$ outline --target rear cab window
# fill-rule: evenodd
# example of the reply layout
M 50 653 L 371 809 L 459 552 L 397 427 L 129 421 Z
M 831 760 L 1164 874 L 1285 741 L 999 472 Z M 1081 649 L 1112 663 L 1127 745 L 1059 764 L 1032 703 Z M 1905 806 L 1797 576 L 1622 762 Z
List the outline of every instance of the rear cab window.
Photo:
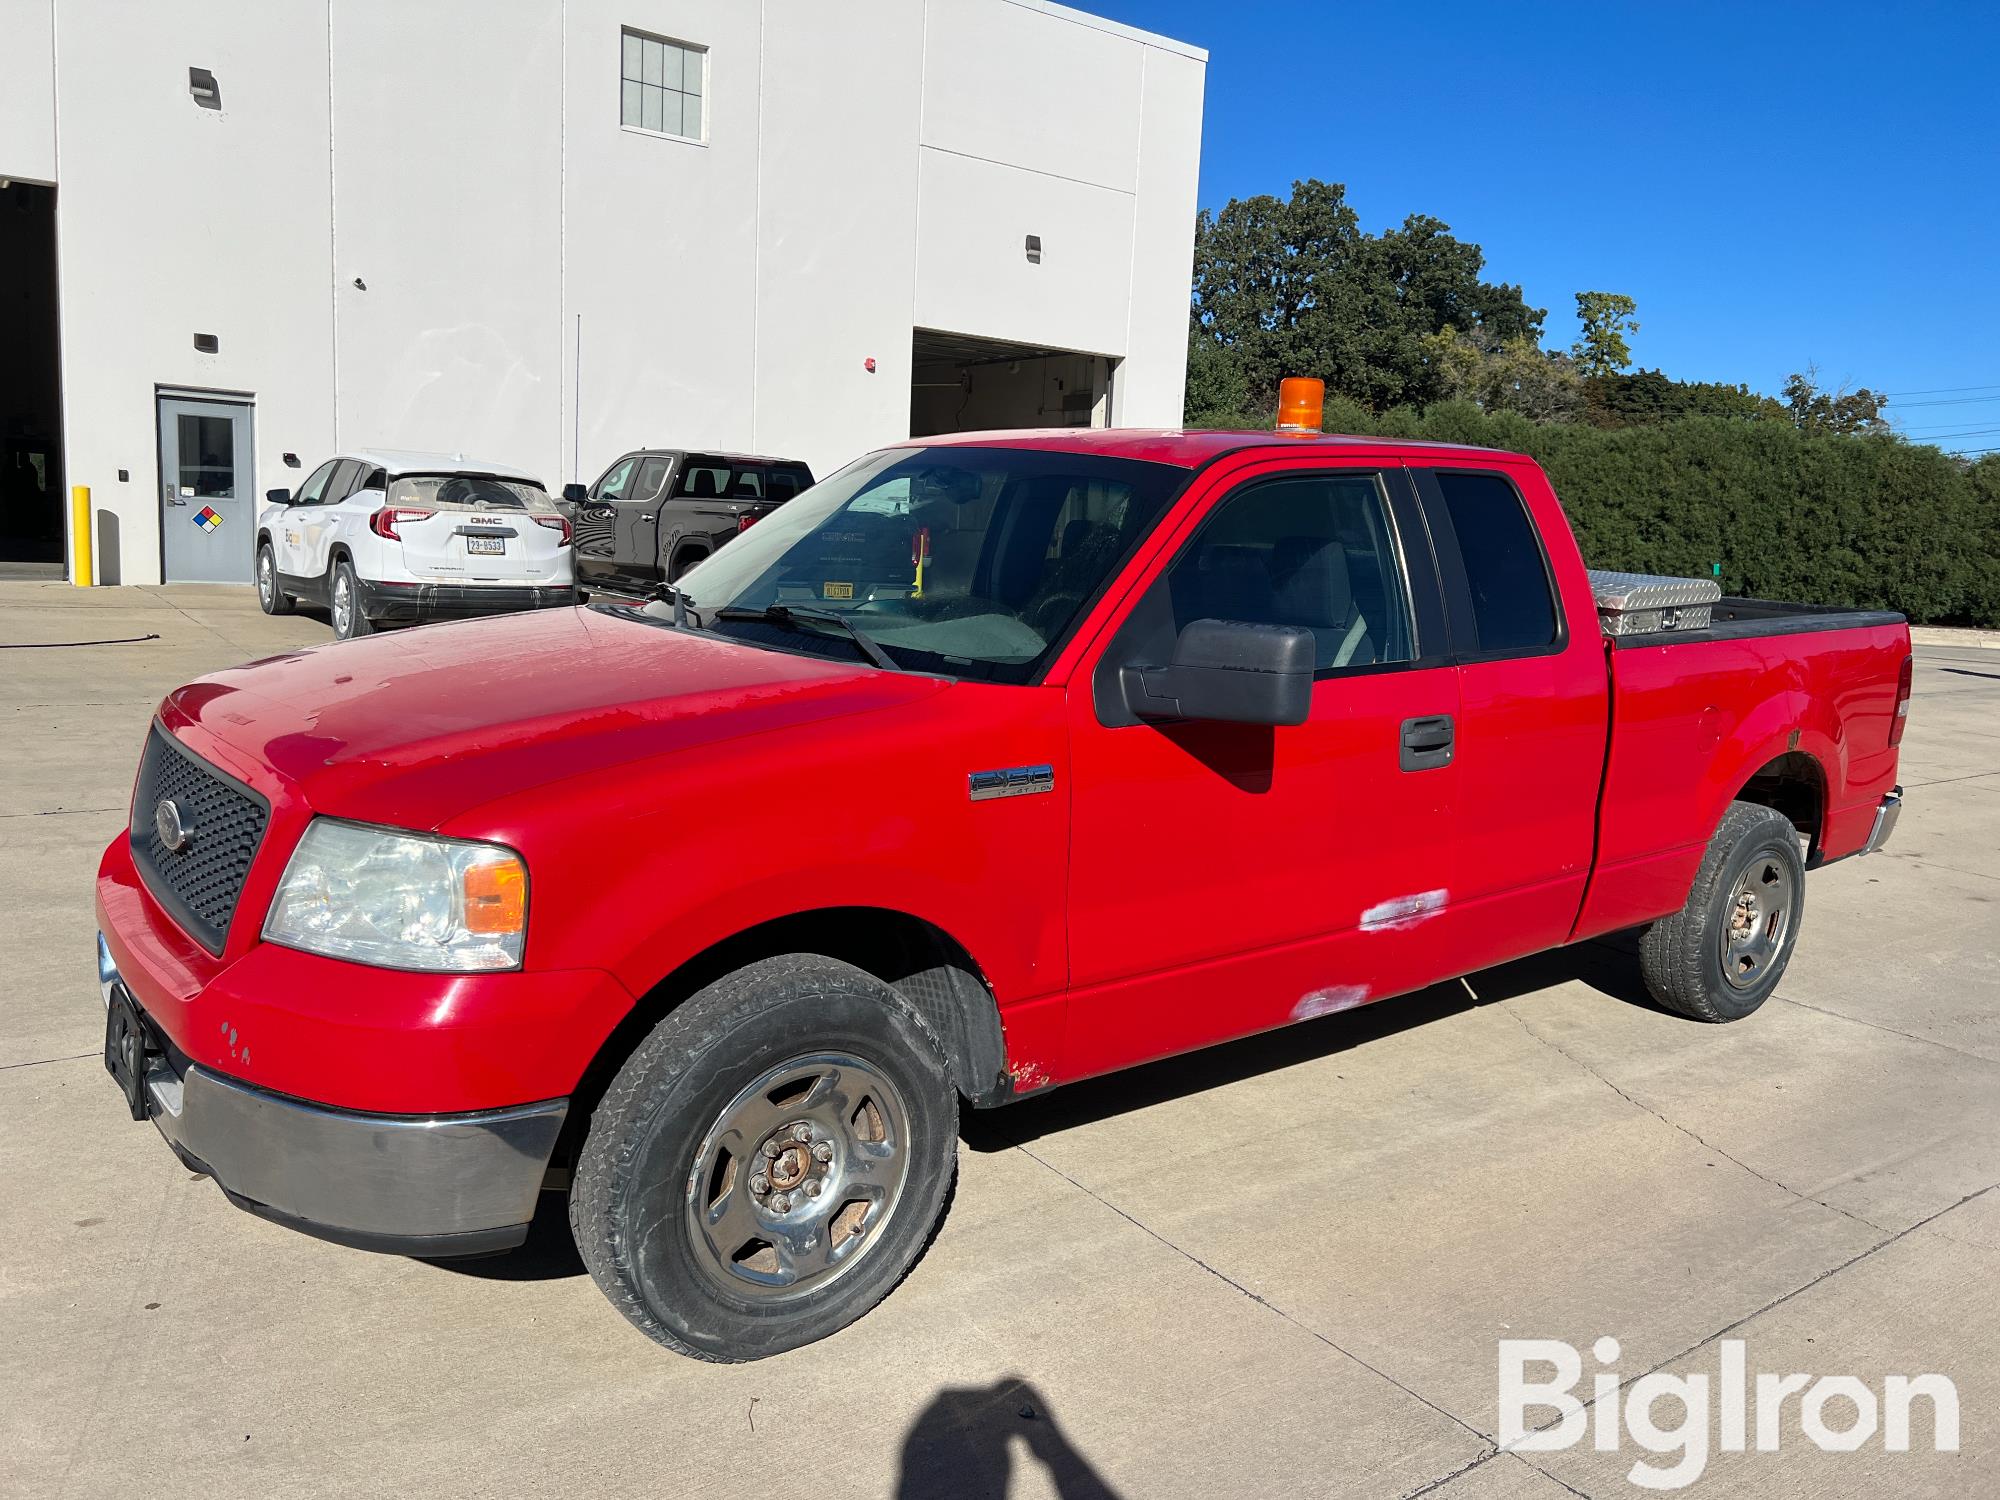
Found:
M 1491 471 L 1439 468 L 1415 472 L 1443 575 L 1454 651 L 1460 658 L 1532 654 L 1559 647 L 1563 639 L 1551 572 L 1539 535 L 1515 484 L 1503 474 Z
M 690 453 L 682 463 L 674 487 L 675 498 L 779 501 L 790 499 L 813 482 L 810 473 L 803 465 Z

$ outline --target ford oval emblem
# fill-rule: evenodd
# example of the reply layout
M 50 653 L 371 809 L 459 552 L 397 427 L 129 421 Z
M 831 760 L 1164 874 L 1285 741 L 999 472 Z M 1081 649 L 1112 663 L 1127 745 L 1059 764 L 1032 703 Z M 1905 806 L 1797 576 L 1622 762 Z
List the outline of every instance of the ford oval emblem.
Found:
M 160 842 L 168 851 L 177 853 L 185 849 L 190 841 L 190 832 L 184 823 L 177 803 L 172 798 L 163 798 L 156 805 L 154 812 L 155 831 Z

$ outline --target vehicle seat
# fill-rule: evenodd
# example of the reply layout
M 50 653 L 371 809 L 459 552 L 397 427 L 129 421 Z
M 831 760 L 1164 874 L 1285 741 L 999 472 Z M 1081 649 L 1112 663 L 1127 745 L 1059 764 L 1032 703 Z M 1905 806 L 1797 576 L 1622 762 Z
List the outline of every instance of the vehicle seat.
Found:
M 1366 619 L 1355 605 L 1346 548 L 1341 543 L 1320 537 L 1292 536 L 1279 538 L 1272 549 L 1273 622 L 1312 628 L 1317 639 L 1316 666 L 1320 668 L 1368 664 L 1376 660 L 1376 648 Z
M 720 498 L 713 470 L 698 469 L 692 474 L 687 494 L 692 498 Z
M 751 473 L 745 472 L 737 475 L 731 483 L 728 493 L 728 498 L 737 499 L 762 499 L 762 491 L 757 476 Z

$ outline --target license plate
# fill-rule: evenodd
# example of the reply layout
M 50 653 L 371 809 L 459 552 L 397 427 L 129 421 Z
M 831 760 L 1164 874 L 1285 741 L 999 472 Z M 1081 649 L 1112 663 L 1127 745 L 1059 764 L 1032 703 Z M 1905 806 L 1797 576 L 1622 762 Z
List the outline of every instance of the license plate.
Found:
M 852 600 L 854 594 L 854 585 L 850 582 L 825 582 L 822 587 L 822 597 L 828 599 Z
M 506 551 L 506 538 L 496 536 L 474 536 L 465 537 L 467 553 L 471 555 L 504 555 Z
M 121 988 L 113 993 L 107 1009 L 104 1061 L 107 1069 L 126 1097 L 131 1116 L 135 1121 L 148 1118 L 145 1091 L 145 1075 L 148 1058 L 148 1044 L 145 1029 L 136 1007 Z

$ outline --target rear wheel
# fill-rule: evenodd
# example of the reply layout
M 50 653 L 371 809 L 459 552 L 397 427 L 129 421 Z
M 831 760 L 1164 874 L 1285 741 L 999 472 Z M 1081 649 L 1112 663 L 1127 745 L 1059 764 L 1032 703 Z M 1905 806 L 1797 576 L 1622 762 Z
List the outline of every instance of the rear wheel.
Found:
M 357 581 L 350 561 L 344 557 L 335 560 L 330 587 L 330 612 L 335 634 L 338 639 L 351 639 L 371 634 L 375 627 L 363 610 Z
M 812 955 L 790 955 L 750 965 L 710 985 L 663 1020 L 620 1070 L 593 1117 L 576 1166 L 570 1220 L 581 1256 L 601 1290 L 643 1333 L 677 1351 L 717 1362 L 756 1359 L 823 1338 L 861 1317 L 907 1274 L 938 1224 L 956 1172 L 957 1099 L 941 1045 L 914 1009 L 893 989 L 850 965 Z
M 1796 826 L 1773 808 L 1737 802 L 1730 807 L 1710 842 L 1683 910 L 1650 925 L 1641 941 L 1641 968 L 1650 993 L 1663 1006 L 1695 1019 L 1718 1023 L 1739 1019 L 1755 1011 L 1776 987 L 1794 949 L 1803 911 L 1804 865 Z
M 295 600 L 283 591 L 278 578 L 273 547 L 268 540 L 260 543 L 256 559 L 256 580 L 260 606 L 266 615 L 280 616 L 292 614 L 295 608 Z

